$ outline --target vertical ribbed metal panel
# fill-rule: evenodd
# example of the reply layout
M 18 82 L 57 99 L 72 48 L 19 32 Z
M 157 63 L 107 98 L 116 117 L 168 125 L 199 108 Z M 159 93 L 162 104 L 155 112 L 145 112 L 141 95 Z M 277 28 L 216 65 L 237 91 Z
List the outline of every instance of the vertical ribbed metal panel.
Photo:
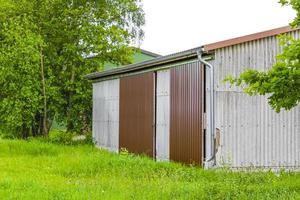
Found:
M 119 78 L 114 80 L 110 80 L 97 83 L 93 83 L 93 137 L 96 142 L 96 145 L 102 148 L 108 149 L 108 150 L 117 152 L 119 148 Z
M 195 164 L 202 165 L 203 139 L 203 133 L 202 122 L 203 110 L 202 106 L 203 102 L 203 67 L 197 62 L 182 65 L 171 69 L 171 90 L 170 103 L 171 107 L 170 114 L 170 160 L 191 164 Z
M 277 37 L 270 37 L 262 39 L 216 50 L 214 63 L 215 67 L 216 81 L 216 128 L 219 128 L 221 132 L 221 144 L 218 149 L 217 158 L 217 164 L 220 166 L 227 164 L 232 167 L 268 167 L 272 168 L 289 167 L 300 167 L 300 105 L 290 111 L 283 111 L 278 114 L 273 111 L 268 104 L 267 97 L 261 96 L 250 97 L 242 92 L 241 88 L 232 87 L 228 84 L 223 84 L 222 81 L 226 75 L 232 75 L 237 76 L 246 69 L 250 68 L 260 70 L 267 70 L 276 62 L 276 56 L 280 51 L 280 49 Z M 299 31 L 290 33 L 299 39 Z
M 154 158 L 155 152 L 154 153 L 155 145 L 155 86 L 155 74 L 152 72 L 142 74 L 125 77 L 120 79 L 120 133 L 119 140 L 120 148 L 126 148 L 129 152 L 139 154 L 144 154 Z
M 158 71 L 157 74 L 157 80 L 156 99 L 157 97 L 156 104 L 156 159 L 159 160 L 164 161 L 168 161 L 169 159 L 169 154 L 170 120 L 170 70 L 164 70 L 162 71 Z

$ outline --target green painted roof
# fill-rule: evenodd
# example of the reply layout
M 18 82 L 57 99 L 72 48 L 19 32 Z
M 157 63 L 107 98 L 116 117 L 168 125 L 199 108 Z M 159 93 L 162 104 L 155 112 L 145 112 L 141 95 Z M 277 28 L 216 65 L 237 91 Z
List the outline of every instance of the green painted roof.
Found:
M 133 63 L 137 63 L 153 59 L 154 58 L 159 57 L 160 55 L 147 51 L 141 49 L 139 52 L 134 53 L 133 57 L 132 58 Z M 119 65 L 112 63 L 108 62 L 104 64 L 104 71 L 107 70 L 115 68 L 119 66 Z

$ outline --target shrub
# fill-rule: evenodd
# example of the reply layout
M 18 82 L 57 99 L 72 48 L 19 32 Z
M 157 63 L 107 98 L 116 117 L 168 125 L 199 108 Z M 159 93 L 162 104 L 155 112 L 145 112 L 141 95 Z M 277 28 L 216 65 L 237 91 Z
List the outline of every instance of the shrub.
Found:
M 88 133 L 85 137 L 85 139 L 83 141 L 84 144 L 88 144 L 93 145 L 95 144 L 95 141 L 93 137 L 92 138 L 92 133 Z
M 74 134 L 70 132 L 67 132 L 59 130 L 51 130 L 49 134 L 49 136 L 48 140 L 53 143 L 65 144 L 68 145 L 73 143 L 73 140 L 72 140 L 74 136 Z
M 94 143 L 94 141 L 92 137 L 92 134 L 90 133 L 86 135 L 79 135 L 75 133 L 71 132 L 68 132 L 60 130 L 55 129 L 50 131 L 48 139 L 45 140 L 52 143 L 53 143 L 69 145 L 73 145 L 86 144 L 93 145 Z
M 12 139 L 19 138 L 20 136 L 20 134 L 18 134 L 15 132 L 11 130 L 9 130 L 3 127 L 0 127 L 0 138 L 5 139 Z

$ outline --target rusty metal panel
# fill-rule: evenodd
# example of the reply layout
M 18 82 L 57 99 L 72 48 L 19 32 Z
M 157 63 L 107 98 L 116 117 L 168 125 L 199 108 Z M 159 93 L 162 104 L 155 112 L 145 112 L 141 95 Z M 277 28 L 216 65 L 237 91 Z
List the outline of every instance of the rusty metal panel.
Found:
M 171 69 L 171 83 L 170 87 L 171 91 L 170 100 L 170 104 L 171 108 L 170 113 L 170 160 L 171 160 L 188 164 L 193 164 L 202 165 L 203 155 L 203 130 L 202 126 L 203 106 L 203 68 L 199 62 L 193 62 L 195 63 L 190 63 L 177 67 Z
M 281 51 L 277 37 L 269 37 L 263 39 L 227 47 L 216 50 L 215 55 L 214 67 L 216 77 L 215 81 L 216 101 L 216 128 L 220 128 L 220 146 L 217 153 L 217 166 L 229 166 L 233 168 L 244 168 L 248 167 L 261 168 L 300 168 L 300 105 L 289 111 L 274 112 L 268 104 L 267 96 L 249 96 L 243 93 L 242 88 L 231 86 L 222 82 L 225 76 L 230 75 L 238 76 L 243 71 L 248 68 L 256 69 L 260 71 L 268 70 L 276 61 L 276 55 Z M 288 34 L 300 39 L 300 30 Z
M 129 152 L 137 154 L 144 154 L 154 158 L 155 152 L 154 153 L 155 139 L 155 74 L 152 72 L 131 76 L 125 77 L 120 79 L 120 131 L 119 142 L 120 148 L 126 148 Z

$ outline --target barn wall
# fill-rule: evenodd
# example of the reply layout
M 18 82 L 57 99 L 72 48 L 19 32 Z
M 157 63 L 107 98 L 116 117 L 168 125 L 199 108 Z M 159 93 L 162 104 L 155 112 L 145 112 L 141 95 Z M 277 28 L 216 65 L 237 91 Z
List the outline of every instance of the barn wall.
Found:
M 110 80 L 96 83 L 93 84 L 93 137 L 95 140 L 97 146 L 103 148 L 107 149 L 111 151 L 118 152 L 119 146 L 119 87 L 120 83 L 119 79 Z
M 169 148 L 170 126 L 170 70 L 162 70 L 164 71 L 159 71 L 158 70 L 157 75 L 156 104 L 157 102 L 156 109 L 156 159 L 162 161 L 168 161 L 169 159 Z
M 267 98 L 263 96 L 250 97 L 242 92 L 240 88 L 234 87 L 230 87 L 229 84 L 223 84 L 222 80 L 229 74 L 236 76 L 249 67 L 259 70 L 267 70 L 274 64 L 276 55 L 280 52 L 279 44 L 276 36 L 267 38 L 228 47 L 216 50 L 214 63 L 216 76 L 215 82 L 216 96 L 216 128 L 219 128 L 221 133 L 220 144 L 217 154 L 217 163 L 219 166 L 228 165 L 232 167 L 247 167 L 251 166 L 260 167 L 271 167 L 275 168 L 282 167 L 300 167 L 300 106 L 297 107 L 290 111 L 283 111 L 279 114 L 275 113 L 270 107 L 267 102 Z M 291 33 L 299 39 L 299 31 Z

